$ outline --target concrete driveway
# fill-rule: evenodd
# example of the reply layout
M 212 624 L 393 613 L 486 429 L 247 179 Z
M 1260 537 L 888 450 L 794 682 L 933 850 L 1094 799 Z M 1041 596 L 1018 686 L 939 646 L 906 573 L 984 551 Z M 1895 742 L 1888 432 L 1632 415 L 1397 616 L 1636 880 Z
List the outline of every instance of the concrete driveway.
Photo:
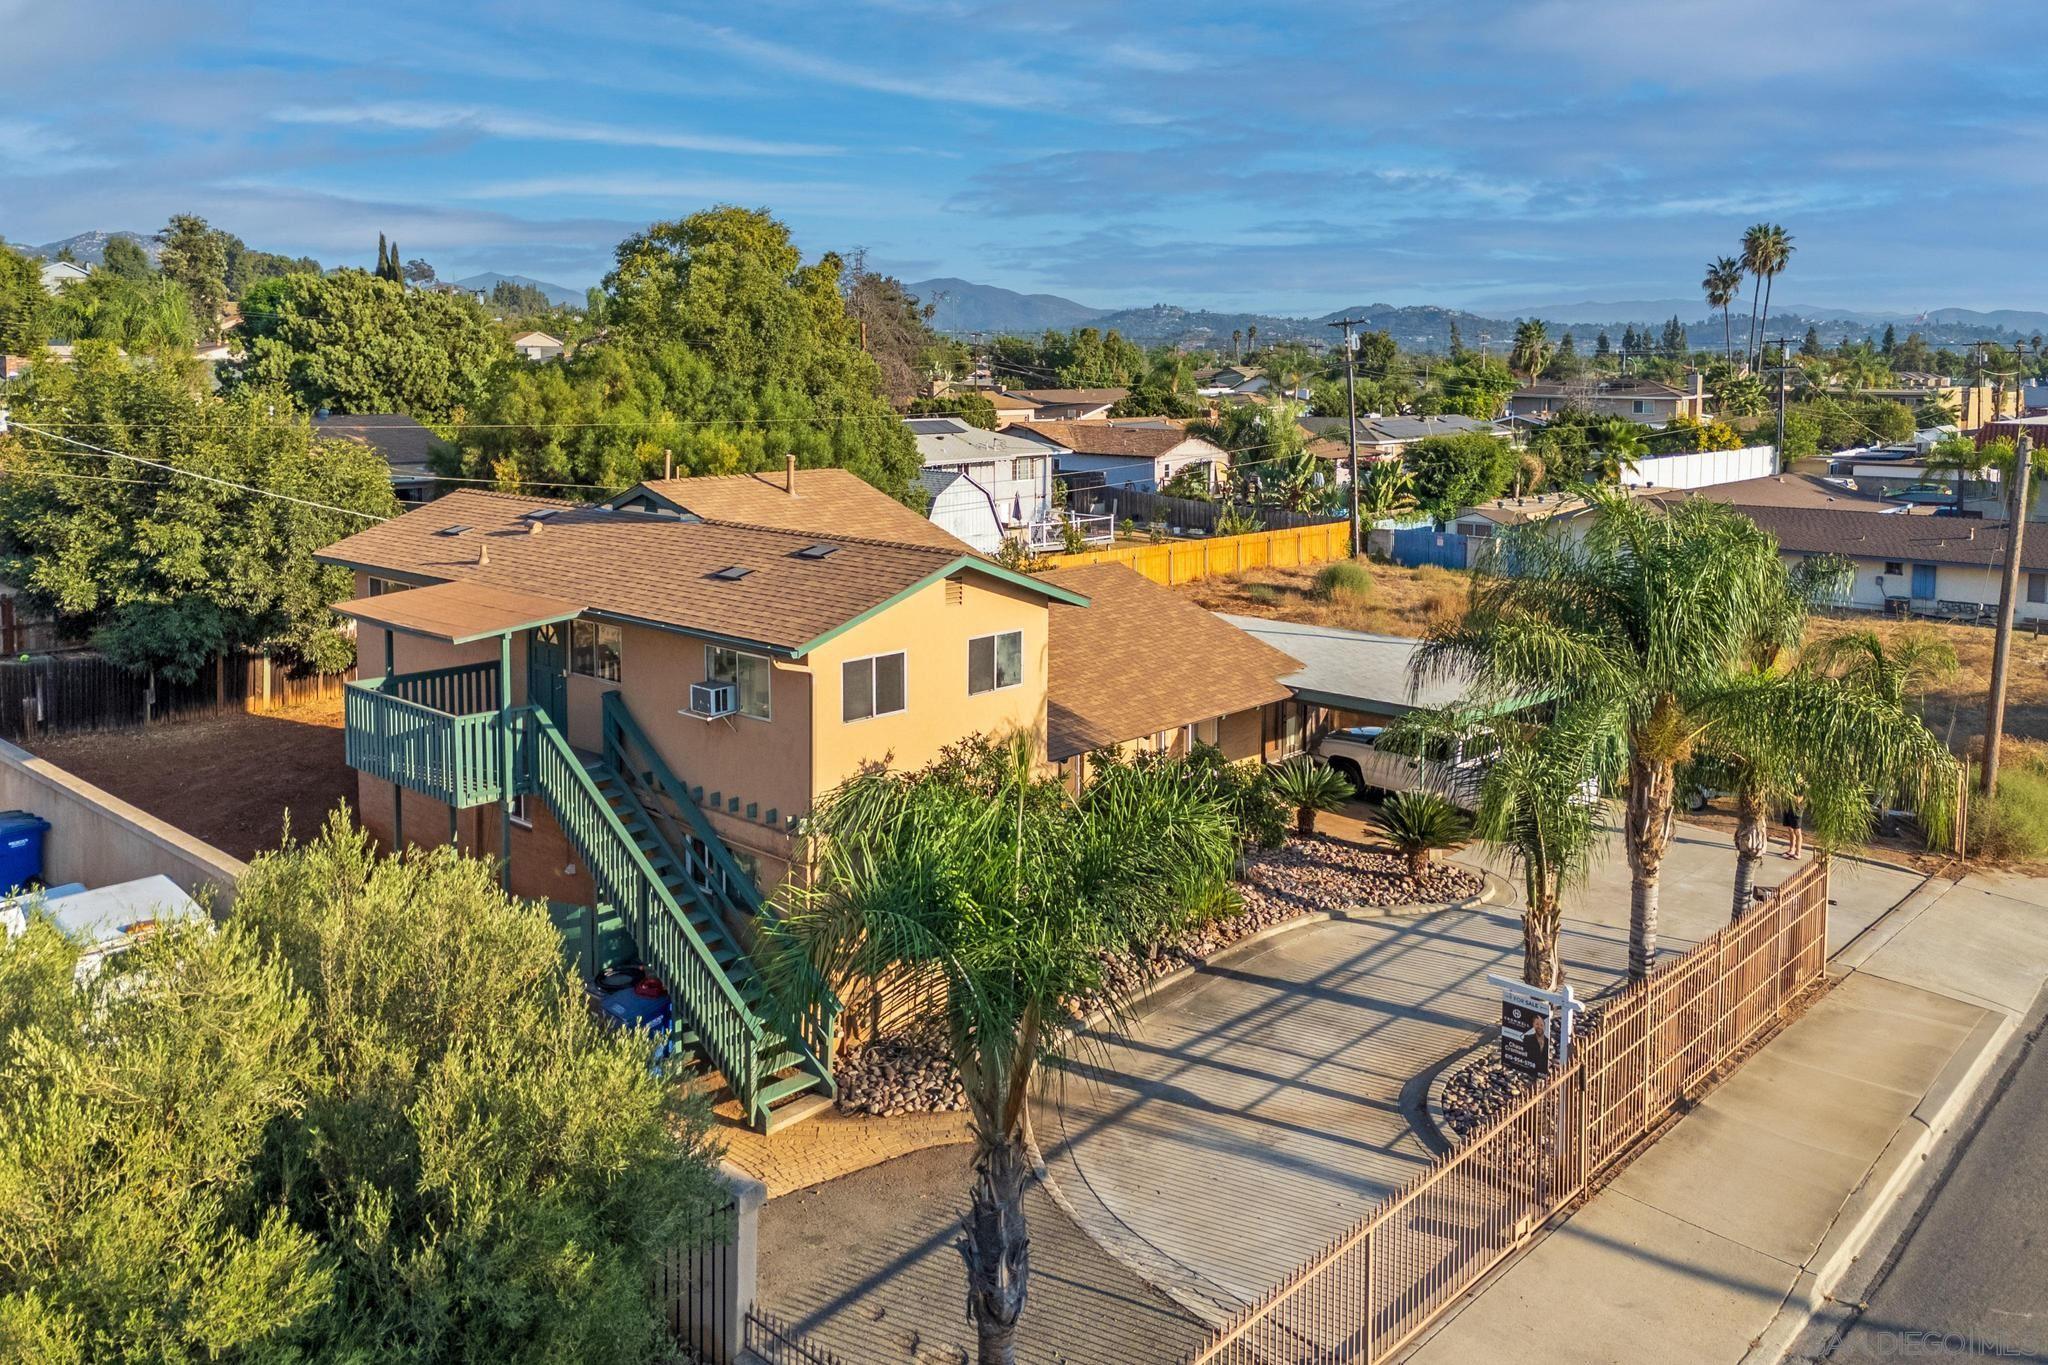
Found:
M 1036 1108 L 1037 1134 L 1055 1185 L 1086 1231 L 1181 1302 L 1212 1317 L 1257 1300 L 1431 1159 L 1415 1125 L 1430 1078 L 1445 1060 L 1486 1037 L 1498 1022 L 1498 996 L 1484 976 L 1519 971 L 1521 929 L 1513 907 L 1311 925 L 1282 935 L 1147 1001 L 1124 1038 L 1096 1034 L 1083 1042 L 1060 1090 Z M 1724 836 L 1682 825 L 1667 860 L 1661 919 L 1666 951 L 1681 950 L 1726 921 L 1734 855 Z M 1571 900 L 1563 943 L 1568 975 L 1582 990 L 1596 991 L 1619 980 L 1626 964 L 1627 868 L 1617 850 Z M 1840 945 L 1919 886 L 1919 874 L 1836 860 L 1834 942 Z M 1763 877 L 1774 883 L 1795 865 L 1773 855 Z

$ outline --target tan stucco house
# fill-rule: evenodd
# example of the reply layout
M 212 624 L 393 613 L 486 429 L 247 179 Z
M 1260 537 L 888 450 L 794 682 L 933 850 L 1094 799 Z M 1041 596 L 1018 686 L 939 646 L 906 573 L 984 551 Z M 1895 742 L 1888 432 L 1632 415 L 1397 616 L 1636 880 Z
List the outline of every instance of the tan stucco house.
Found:
M 777 474 L 648 481 L 600 506 L 461 490 L 325 548 L 322 559 L 355 571 L 358 595 L 339 609 L 357 623 L 361 679 L 348 687 L 346 737 L 362 823 L 387 847 L 452 844 L 501 862 L 509 890 L 587 917 L 586 970 L 630 956 L 657 972 L 700 1049 L 761 1125 L 808 1094 L 830 1093 L 835 1021 L 786 1002 L 753 967 L 750 951 L 765 901 L 787 877 L 803 877 L 801 821 L 822 795 L 869 767 L 917 768 L 968 735 L 1023 729 L 1046 738 L 1048 766 L 1104 746 L 1221 743 L 1234 758 L 1270 756 L 1287 735 L 1289 659 L 1116 564 L 1031 576 L 1006 569 L 844 470 L 791 468 Z

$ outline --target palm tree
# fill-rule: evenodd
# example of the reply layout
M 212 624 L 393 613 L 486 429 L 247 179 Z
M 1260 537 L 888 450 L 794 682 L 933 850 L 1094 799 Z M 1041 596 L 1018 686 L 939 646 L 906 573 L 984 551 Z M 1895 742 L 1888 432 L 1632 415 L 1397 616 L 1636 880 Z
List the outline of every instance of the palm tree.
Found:
M 1255 324 L 1247 325 L 1246 332 L 1247 343 L 1246 348 L 1248 354 L 1255 352 L 1258 329 Z
M 1596 456 L 1586 471 L 1602 483 L 1619 484 L 1624 471 L 1634 471 L 1639 460 L 1648 454 L 1648 434 L 1642 425 L 1623 417 L 1614 416 L 1599 420 L 1588 432 Z
M 1297 835 L 1308 837 L 1315 834 L 1318 813 L 1339 811 L 1354 793 L 1345 776 L 1317 757 L 1303 754 L 1274 765 L 1266 771 L 1269 788 L 1283 803 L 1295 809 Z
M 1556 989 L 1564 980 L 1559 948 L 1563 891 L 1584 879 L 1599 841 L 1601 803 L 1590 787 L 1610 764 L 1603 758 L 1600 728 L 1589 715 L 1565 708 L 1548 725 L 1532 726 L 1508 720 L 1494 723 L 1489 730 L 1496 750 L 1480 786 L 1476 833 L 1507 858 L 1523 880 L 1524 983 L 1542 989 Z
M 1762 285 L 1762 314 L 1758 332 L 1759 346 L 1763 336 L 1767 335 L 1771 288 L 1775 278 L 1785 270 L 1793 253 L 1792 238 L 1781 226 L 1774 224 L 1760 224 L 1750 229 L 1744 240 L 1744 263 Z M 1759 351 L 1757 363 L 1762 359 Z
M 912 774 L 873 772 L 856 777 L 821 801 L 809 825 L 817 873 L 810 888 L 790 893 L 789 912 L 772 931 L 770 970 L 795 983 L 794 961 L 806 960 L 830 982 L 866 978 L 898 966 L 937 976 L 946 988 L 921 994 L 911 1004 L 944 1030 L 970 1104 L 976 1175 L 958 1245 L 967 1269 L 969 1311 L 977 1329 L 980 1365 L 1011 1365 L 1028 1290 L 1030 1241 L 1021 1198 L 1030 1169 L 1024 1143 L 1028 1100 L 1039 1063 L 1058 1057 L 1074 1030 L 1067 1002 L 1104 987 L 1102 950 L 1130 945 L 1211 906 L 1223 891 L 1235 853 L 1230 819 L 1213 793 L 1165 766 L 1114 765 L 1079 797 L 1035 773 L 1040 748 L 1034 736 L 1021 732 Z
M 1541 452 L 1534 448 L 1523 448 L 1517 455 L 1517 467 L 1514 485 L 1514 496 L 1519 497 L 1539 491 L 1542 487 L 1547 474 L 1547 466 Z
M 1232 329 L 1232 356 L 1233 360 L 1238 358 L 1243 335 L 1242 329 Z
M 1761 282 L 1765 257 L 1767 237 L 1770 225 L 1759 222 L 1747 229 L 1743 234 L 1740 261 L 1745 271 Z M 1752 300 L 1752 314 L 1748 339 L 1745 349 L 1745 367 L 1755 367 L 1758 347 L 1758 312 L 1762 297 L 1762 288 L 1753 288 L 1751 292 Z
M 1406 859 L 1410 876 L 1419 876 L 1428 868 L 1433 850 L 1458 848 L 1465 843 L 1470 834 L 1470 822 L 1465 813 L 1443 796 L 1432 792 L 1410 791 L 1388 797 L 1374 817 L 1386 837 Z
M 1957 395 L 1952 391 L 1933 391 L 1921 400 L 1915 411 L 1915 424 L 1923 428 L 1958 425 L 1960 419 Z
M 1567 698 L 1595 731 L 1627 753 L 1623 840 L 1631 871 L 1630 973 L 1645 978 L 1655 959 L 1661 863 L 1671 838 L 1676 766 L 1688 759 L 1706 722 L 1700 713 L 1783 607 L 1786 571 L 1773 540 L 1733 508 L 1692 498 L 1666 508 L 1610 490 L 1594 489 L 1597 515 L 1579 542 L 1541 522 L 1509 532 L 1509 550 L 1474 569 L 1465 617 L 1433 627 L 1413 666 L 1417 683 L 1470 676 L 1474 701 L 1510 706 L 1537 697 Z
M 1752 905 L 1755 873 L 1767 848 L 1767 815 L 1772 805 L 1798 800 L 1817 848 L 1828 849 L 1867 837 L 1873 816 L 1872 797 L 1903 798 L 1919 816 L 1931 842 L 1941 840 L 1949 825 L 1956 793 L 1956 760 L 1922 721 L 1897 699 L 1858 683 L 1804 668 L 1783 673 L 1760 667 L 1732 680 L 1702 711 L 1713 721 L 1705 749 L 1733 775 L 1737 821 L 1735 845 L 1738 851 L 1730 917 L 1738 920 Z
M 1546 325 L 1540 319 L 1530 319 L 1518 323 L 1509 360 L 1510 367 L 1533 379 L 1542 369 L 1549 350 Z
M 1732 353 L 1732 326 L 1730 310 L 1733 302 L 1739 295 L 1744 276 L 1742 264 L 1735 258 L 1722 256 L 1709 263 L 1701 285 L 1710 308 L 1718 308 L 1724 313 L 1724 357 Z
M 1919 699 L 1933 688 L 1953 678 L 1959 671 L 1959 659 L 1953 646 L 1929 629 L 1902 631 L 1889 645 L 1872 629 L 1847 630 L 1820 640 L 1804 652 L 1803 662 L 1818 674 L 1859 686 L 1901 706 Z

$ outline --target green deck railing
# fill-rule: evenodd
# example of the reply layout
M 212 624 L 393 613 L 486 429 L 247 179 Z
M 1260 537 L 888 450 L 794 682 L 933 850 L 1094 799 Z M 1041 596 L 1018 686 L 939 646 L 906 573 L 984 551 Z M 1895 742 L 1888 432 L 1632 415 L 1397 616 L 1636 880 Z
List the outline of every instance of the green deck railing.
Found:
M 407 674 L 396 674 L 385 680 L 371 680 L 380 683 L 389 682 L 388 692 L 403 699 L 454 715 L 495 712 L 499 704 L 498 683 L 498 665 L 494 660 Z
M 602 706 L 604 758 L 635 791 L 643 809 L 679 812 L 691 832 L 707 849 L 713 875 L 689 883 L 688 890 L 705 898 L 722 917 L 753 922 L 757 939 L 776 924 L 776 910 L 762 898 L 752 878 L 734 861 L 725 843 L 651 742 L 617 692 L 606 692 Z M 826 1093 L 836 1093 L 831 1079 L 840 1000 L 808 960 L 792 955 L 776 959 L 774 972 L 763 977 L 769 1025 L 808 1056 L 825 1078 Z
M 345 689 L 345 761 L 358 770 L 460 809 L 502 800 L 502 758 L 499 723 L 495 709 L 473 714 L 453 714 L 385 689 L 385 679 L 350 682 Z

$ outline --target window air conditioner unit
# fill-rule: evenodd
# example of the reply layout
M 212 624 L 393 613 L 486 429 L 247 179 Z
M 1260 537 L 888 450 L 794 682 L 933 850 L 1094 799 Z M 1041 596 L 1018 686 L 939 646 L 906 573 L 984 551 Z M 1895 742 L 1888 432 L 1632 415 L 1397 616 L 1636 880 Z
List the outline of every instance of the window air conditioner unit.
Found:
M 736 711 L 736 690 L 734 684 L 727 682 L 706 682 L 691 684 L 689 713 L 708 720 L 731 715 Z

